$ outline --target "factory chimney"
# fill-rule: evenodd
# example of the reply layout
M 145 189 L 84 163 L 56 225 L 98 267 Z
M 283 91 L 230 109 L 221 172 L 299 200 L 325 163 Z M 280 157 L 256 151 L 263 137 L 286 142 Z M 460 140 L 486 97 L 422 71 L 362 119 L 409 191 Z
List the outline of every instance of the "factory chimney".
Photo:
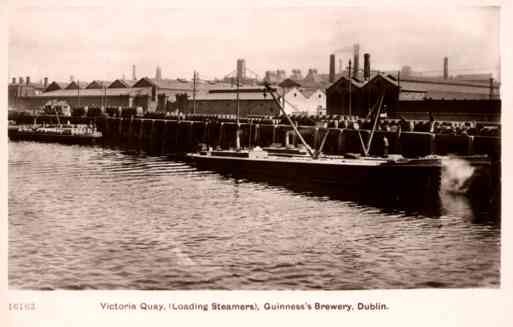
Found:
M 237 59 L 236 66 L 236 75 L 237 79 L 241 84 L 246 78 L 246 64 L 245 59 L 244 59 L 240 58 L 242 59 Z
M 490 100 L 493 99 L 494 95 L 494 80 L 495 79 L 491 78 L 489 80 L 489 98 Z
M 329 70 L 329 82 L 332 83 L 335 81 L 335 55 L 333 54 L 330 55 Z
M 157 66 L 156 71 L 155 79 L 158 81 L 160 81 L 162 78 L 162 71 L 160 66 Z
M 353 64 L 354 62 L 353 71 L 353 76 L 356 78 L 358 78 L 359 68 L 359 54 L 360 48 L 359 44 L 354 44 L 354 59 Z
M 443 74 L 443 79 L 446 80 L 448 79 L 448 57 L 444 57 L 444 61 Z
M 48 85 L 48 77 L 44 77 L 43 87 L 46 88 Z
M 132 65 L 132 80 L 136 80 L 137 79 L 136 76 L 136 65 Z
M 30 84 L 30 78 L 28 75 L 26 78 L 26 85 L 29 86 Z
M 14 76 L 12 79 L 12 84 L 16 84 L 16 79 Z
M 23 77 L 19 77 L 19 83 L 18 84 L 22 85 L 24 82 Z
M 364 56 L 364 76 L 363 74 L 364 80 L 369 80 L 370 78 L 371 73 L 370 64 L 370 55 L 369 53 L 365 53 Z

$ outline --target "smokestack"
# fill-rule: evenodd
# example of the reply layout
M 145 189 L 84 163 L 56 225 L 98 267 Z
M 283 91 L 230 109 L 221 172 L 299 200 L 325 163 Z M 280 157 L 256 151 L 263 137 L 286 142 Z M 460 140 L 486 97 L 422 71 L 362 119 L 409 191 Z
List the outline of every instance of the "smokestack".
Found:
M 30 78 L 28 75 L 26 78 L 26 85 L 28 86 L 30 83 Z
M 48 85 L 48 77 L 44 77 L 44 80 L 43 85 L 45 89 Z
M 242 59 L 237 59 L 236 66 L 236 72 L 238 81 L 241 83 L 246 79 L 246 64 L 245 59 L 244 59 L 240 58 Z
M 19 77 L 19 83 L 21 86 L 24 82 L 23 77 Z
M 16 79 L 14 76 L 12 79 L 12 84 L 16 84 Z
M 443 79 L 446 80 L 448 79 L 448 57 L 444 57 L 444 62 L 443 75 Z
M 136 65 L 132 65 L 132 80 L 136 80 L 137 79 L 136 76 Z
M 370 55 L 369 53 L 365 53 L 364 56 L 364 80 L 369 80 L 370 78 L 371 73 L 370 72 Z
M 491 78 L 489 80 L 489 98 L 490 100 L 493 99 L 494 93 L 494 80 L 495 79 Z
M 353 76 L 356 78 L 358 78 L 359 66 L 359 52 L 360 48 L 359 44 L 354 44 L 354 60 L 353 65 L 354 63 L 353 70 Z
M 329 82 L 332 83 L 335 81 L 335 55 L 333 54 L 330 55 L 329 70 Z

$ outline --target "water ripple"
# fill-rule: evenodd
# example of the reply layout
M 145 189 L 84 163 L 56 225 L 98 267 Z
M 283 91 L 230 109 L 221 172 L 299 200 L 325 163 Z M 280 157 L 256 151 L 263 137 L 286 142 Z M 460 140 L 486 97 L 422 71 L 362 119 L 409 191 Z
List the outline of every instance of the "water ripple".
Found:
M 171 161 L 164 158 L 135 155 L 111 149 L 20 142 L 9 144 L 9 284 L 11 288 L 50 290 L 57 289 L 350 289 L 450 287 L 495 287 L 499 285 L 500 255 L 500 229 L 495 225 L 474 223 L 472 207 L 464 200 L 451 198 L 443 215 L 435 217 L 413 214 L 403 210 L 386 210 L 378 207 L 295 190 L 282 186 L 224 177 L 211 172 L 199 171 L 184 163 Z

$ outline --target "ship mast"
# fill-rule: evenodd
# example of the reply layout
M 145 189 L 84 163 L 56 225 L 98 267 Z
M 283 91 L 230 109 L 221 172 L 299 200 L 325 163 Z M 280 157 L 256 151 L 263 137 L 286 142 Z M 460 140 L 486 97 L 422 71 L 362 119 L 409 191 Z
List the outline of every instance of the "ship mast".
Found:
M 239 151 L 241 147 L 240 144 L 240 132 L 241 134 L 240 127 L 240 101 L 239 91 L 240 81 L 239 75 L 237 73 L 236 86 L 236 150 Z
M 294 123 L 285 111 L 275 96 L 273 90 L 268 82 L 265 82 L 264 87 L 265 85 L 265 89 L 269 92 L 273 99 L 276 104 L 280 110 L 285 116 L 292 127 L 294 131 L 312 158 L 316 159 L 316 155 L 312 149 L 307 143 L 302 136 L 298 129 Z

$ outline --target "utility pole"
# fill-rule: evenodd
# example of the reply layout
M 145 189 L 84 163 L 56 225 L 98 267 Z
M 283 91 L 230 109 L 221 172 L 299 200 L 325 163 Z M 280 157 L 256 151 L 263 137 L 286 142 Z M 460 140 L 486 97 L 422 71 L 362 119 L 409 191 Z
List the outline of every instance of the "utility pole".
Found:
M 107 88 L 108 87 L 104 86 L 104 106 L 106 111 L 107 105 L 107 91 L 106 93 Z
M 78 79 L 77 82 L 77 87 L 78 103 L 78 107 L 80 107 L 80 83 Z
M 193 76 L 193 114 L 196 113 L 196 79 L 197 75 L 196 71 L 194 71 Z
M 239 76 L 237 76 L 236 87 L 236 119 L 237 127 L 239 126 L 240 122 L 239 117 L 240 113 L 239 96 L 239 91 L 240 81 Z
M 239 151 L 241 147 L 240 142 L 240 132 L 241 134 L 240 127 L 240 121 L 239 117 L 240 113 L 239 98 L 239 93 L 240 79 L 239 74 L 237 74 L 236 89 L 236 138 L 236 150 Z
M 348 112 L 349 116 L 352 116 L 351 107 L 351 88 L 352 82 L 351 65 L 351 60 L 349 60 L 348 69 L 348 87 L 349 93 L 348 100 L 349 98 L 348 105 Z
M 399 112 L 400 100 L 401 85 L 400 84 L 400 69 L 398 72 L 397 78 L 398 84 L 398 88 L 397 103 L 397 107 L 396 112 Z

